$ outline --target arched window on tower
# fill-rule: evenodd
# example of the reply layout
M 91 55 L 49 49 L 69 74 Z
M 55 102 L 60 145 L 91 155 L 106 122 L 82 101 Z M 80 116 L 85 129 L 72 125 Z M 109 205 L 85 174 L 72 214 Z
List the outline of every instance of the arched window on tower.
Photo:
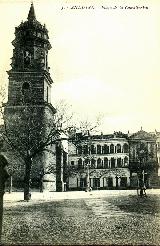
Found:
M 24 67 L 27 68 L 31 65 L 31 53 L 27 50 L 28 51 L 24 51 Z
M 30 90 L 30 84 L 28 82 L 24 82 L 22 86 L 22 91 L 23 99 L 23 103 L 30 103 L 31 99 Z

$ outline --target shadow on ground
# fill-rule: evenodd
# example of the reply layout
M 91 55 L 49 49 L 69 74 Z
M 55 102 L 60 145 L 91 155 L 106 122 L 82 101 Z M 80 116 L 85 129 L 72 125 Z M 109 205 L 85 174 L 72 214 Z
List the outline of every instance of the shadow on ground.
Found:
M 139 198 L 136 196 L 123 196 L 96 198 L 90 198 L 71 200 L 49 201 L 36 201 L 27 202 L 21 201 L 17 202 L 16 206 L 7 205 L 4 211 L 3 244 L 74 244 L 124 244 L 159 244 L 160 239 L 159 234 L 159 213 L 160 205 L 158 195 L 151 195 L 146 198 Z

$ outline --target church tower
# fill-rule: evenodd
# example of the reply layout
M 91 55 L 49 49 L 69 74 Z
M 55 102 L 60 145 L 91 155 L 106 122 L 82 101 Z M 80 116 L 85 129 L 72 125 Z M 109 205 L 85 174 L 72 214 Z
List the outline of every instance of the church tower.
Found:
M 9 76 L 8 102 L 8 105 L 15 106 L 19 106 L 25 103 L 31 103 L 35 105 L 39 105 L 44 103 L 51 104 L 51 85 L 53 82 L 50 76 L 48 62 L 48 52 L 51 48 L 51 45 L 49 41 L 48 32 L 45 26 L 40 24 L 36 19 L 33 3 L 32 2 L 29 12 L 28 16 L 27 21 L 23 22 L 17 27 L 15 29 L 15 38 L 12 42 L 14 47 L 12 61 L 11 65 L 12 69 L 8 72 Z
M 46 149 L 37 155 L 34 154 L 35 149 L 42 141 L 44 142 L 47 138 L 50 130 L 48 125 L 52 123 L 54 119 L 54 115 L 56 112 L 55 108 L 51 105 L 51 86 L 53 82 L 49 72 L 48 59 L 48 53 L 51 48 L 49 40 L 48 32 L 45 26 L 41 24 L 37 21 L 33 4 L 32 2 L 28 15 L 27 21 L 23 22 L 17 27 L 15 29 L 15 39 L 11 42 L 14 47 L 11 65 L 11 70 L 7 72 L 9 76 L 8 95 L 8 101 L 5 106 L 5 116 L 7 129 L 10 133 L 9 137 L 14 138 L 14 145 L 22 155 L 22 159 L 26 152 L 31 156 L 33 151 L 32 179 L 37 183 L 41 172 L 48 177 L 46 181 L 50 181 L 51 190 L 55 190 L 54 183 L 56 183 L 54 172 L 54 170 L 51 176 L 49 170 L 51 166 L 55 166 L 55 146 L 47 146 Z M 45 183 L 46 189 L 47 187 L 48 183 Z M 14 137 L 11 135 L 14 131 Z

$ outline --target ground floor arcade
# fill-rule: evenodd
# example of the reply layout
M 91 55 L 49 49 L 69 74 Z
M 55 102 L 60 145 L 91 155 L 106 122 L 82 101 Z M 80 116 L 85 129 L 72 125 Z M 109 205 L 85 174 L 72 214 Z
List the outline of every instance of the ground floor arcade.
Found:
M 92 189 L 96 190 L 97 189 L 124 189 L 128 187 L 130 187 L 130 170 L 129 172 L 128 168 L 120 168 L 122 169 L 118 169 L 110 170 L 111 169 L 105 170 L 97 170 L 97 169 L 89 173 L 88 172 L 78 173 L 75 175 L 71 177 L 69 177 L 68 188 L 70 190 L 84 190 L 87 184 L 87 178 L 89 181 L 89 185 Z

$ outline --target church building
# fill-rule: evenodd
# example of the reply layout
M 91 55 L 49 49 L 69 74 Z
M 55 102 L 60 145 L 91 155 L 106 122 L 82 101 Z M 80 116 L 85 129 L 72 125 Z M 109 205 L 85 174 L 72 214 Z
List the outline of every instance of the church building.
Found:
M 4 108 L 4 119 L 5 145 L 1 151 L 9 162 L 9 167 L 13 182 L 13 186 L 17 187 L 23 187 L 25 176 L 27 172 L 31 171 L 31 186 L 38 187 L 41 181 L 44 189 L 52 191 L 63 191 L 63 160 L 66 164 L 67 158 L 67 154 L 66 139 L 63 135 L 63 140 L 57 131 L 54 120 L 56 111 L 51 102 L 51 88 L 53 81 L 50 75 L 48 61 L 48 53 L 51 48 L 51 45 L 49 41 L 48 31 L 44 25 L 37 21 L 33 4 L 32 2 L 28 15 L 27 21 L 23 22 L 17 27 L 15 29 L 15 39 L 11 42 L 14 48 L 11 66 L 11 70 L 7 72 L 9 76 L 8 93 L 8 100 Z M 62 158 L 62 153 L 66 157 Z

